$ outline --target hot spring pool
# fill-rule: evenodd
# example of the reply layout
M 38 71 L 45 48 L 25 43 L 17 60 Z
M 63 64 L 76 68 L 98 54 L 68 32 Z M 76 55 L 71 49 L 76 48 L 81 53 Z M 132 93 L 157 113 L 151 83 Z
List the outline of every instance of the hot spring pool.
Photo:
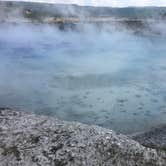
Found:
M 118 132 L 129 133 L 147 130 L 152 127 L 166 122 L 166 38 L 162 37 L 146 36 L 142 36 L 134 35 L 127 30 L 119 32 L 114 29 L 109 30 L 107 29 L 99 31 L 93 27 L 88 27 L 84 32 L 58 31 L 54 26 L 28 25 L 13 25 L 3 24 L 0 28 L 0 107 L 9 107 L 21 110 L 34 112 L 37 114 L 43 114 L 52 116 L 56 116 L 64 120 L 77 121 L 89 124 L 94 124 L 113 129 Z

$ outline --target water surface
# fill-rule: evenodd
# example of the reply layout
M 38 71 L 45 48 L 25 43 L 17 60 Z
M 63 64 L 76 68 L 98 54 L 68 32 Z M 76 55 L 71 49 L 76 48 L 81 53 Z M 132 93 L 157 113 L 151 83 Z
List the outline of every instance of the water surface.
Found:
M 119 31 L 109 27 L 102 30 L 89 26 L 82 32 L 66 31 L 58 31 L 55 26 L 41 25 L 20 25 L 2 24 L 0 28 L 0 107 L 11 107 L 21 110 L 34 112 L 38 114 L 43 114 L 58 117 L 65 120 L 77 121 L 89 124 L 94 124 L 113 129 L 119 132 L 128 133 L 147 130 L 152 127 L 166 122 L 166 38 L 159 36 L 148 36 L 134 35 L 127 30 Z

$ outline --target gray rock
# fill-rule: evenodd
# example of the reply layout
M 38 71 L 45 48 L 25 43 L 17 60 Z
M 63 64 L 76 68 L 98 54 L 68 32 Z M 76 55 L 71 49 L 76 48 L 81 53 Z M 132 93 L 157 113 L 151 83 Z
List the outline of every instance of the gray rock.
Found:
M 14 111 L 7 109 L 0 109 L 0 165 L 3 166 L 74 166 L 165 166 L 166 160 L 166 156 L 165 152 L 145 147 L 123 135 L 118 135 L 113 131 L 95 126 L 90 126 L 74 122 L 67 122 L 44 116 L 39 116 L 32 114 Z

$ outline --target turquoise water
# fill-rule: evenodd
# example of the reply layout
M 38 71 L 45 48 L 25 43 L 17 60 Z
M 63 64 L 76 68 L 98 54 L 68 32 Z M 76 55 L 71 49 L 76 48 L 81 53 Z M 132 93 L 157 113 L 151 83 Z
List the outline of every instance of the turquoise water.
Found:
M 119 31 L 108 27 L 102 30 L 89 26 L 80 32 L 68 31 L 63 32 L 58 30 L 54 26 L 40 25 L 12 25 L 2 24 L 0 30 L 0 107 L 9 107 L 25 111 L 29 111 L 40 114 L 55 116 L 65 120 L 77 121 L 89 124 L 95 124 L 113 129 L 119 132 L 128 133 L 147 130 L 152 127 L 166 122 L 166 38 L 157 36 L 142 36 L 134 35 L 128 30 Z

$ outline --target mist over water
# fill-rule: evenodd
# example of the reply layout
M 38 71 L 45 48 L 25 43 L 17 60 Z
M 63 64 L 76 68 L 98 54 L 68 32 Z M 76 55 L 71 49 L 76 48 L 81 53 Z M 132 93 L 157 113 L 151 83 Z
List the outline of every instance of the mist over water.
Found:
M 22 24 L 18 25 L 10 24 L 1 24 L 0 30 L 0 107 L 9 107 L 41 114 L 56 116 L 65 120 L 73 120 L 90 124 L 95 124 L 113 129 L 119 132 L 128 133 L 147 130 L 152 127 L 166 122 L 166 115 L 166 38 L 161 36 L 141 35 L 135 35 L 126 29 L 118 30 L 113 26 L 106 26 L 101 29 L 91 25 L 86 25 L 82 31 L 59 31 L 56 26 L 52 26 L 37 24 Z M 161 27 L 156 25 L 157 29 Z

